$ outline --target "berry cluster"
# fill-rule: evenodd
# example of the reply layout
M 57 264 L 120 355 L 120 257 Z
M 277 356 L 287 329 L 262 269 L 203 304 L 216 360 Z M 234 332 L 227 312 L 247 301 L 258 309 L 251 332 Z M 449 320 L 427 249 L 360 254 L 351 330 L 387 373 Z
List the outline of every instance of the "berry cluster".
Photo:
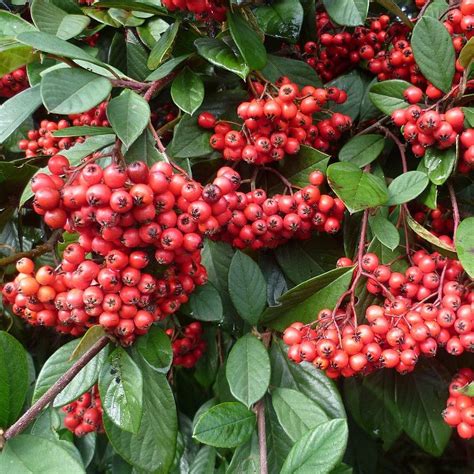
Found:
M 459 436 L 464 439 L 471 439 L 474 435 L 474 397 L 462 394 L 459 390 L 470 383 L 474 380 L 474 371 L 469 368 L 463 368 L 454 376 L 449 387 L 449 397 L 447 401 L 447 406 L 442 415 L 445 422 L 452 427 L 456 427 Z
M 29 84 L 27 76 L 25 67 L 22 67 L 10 73 L 5 75 L 0 78 L 0 97 L 10 98 L 15 95 L 29 87 Z
M 316 70 L 323 81 L 327 82 L 351 69 L 362 61 L 369 61 L 383 49 L 388 38 L 401 29 L 406 29 L 401 25 L 397 24 L 390 26 L 390 16 L 382 15 L 370 21 L 369 27 L 356 27 L 352 33 L 333 24 L 325 10 L 316 13 L 316 25 L 319 44 L 313 41 L 306 42 L 304 46 L 304 57 L 307 63 Z
M 162 5 L 172 12 L 177 10 L 192 12 L 198 20 L 213 20 L 219 22 L 225 22 L 227 10 L 225 3 L 221 0 L 163 0 Z
M 346 308 L 337 307 L 332 311 L 324 308 L 319 314 L 316 323 L 305 325 L 296 322 L 284 331 L 283 340 L 289 346 L 288 357 L 298 363 L 302 361 L 312 362 L 315 367 L 326 371 L 327 375 L 333 378 L 340 376 L 349 377 L 359 372 L 368 373 L 378 368 L 394 368 L 401 373 L 412 372 L 420 354 L 431 358 L 436 354 L 438 346 L 444 346 L 450 355 L 459 355 L 465 351 L 474 351 L 474 313 L 471 307 L 474 297 L 474 292 L 462 283 L 463 271 L 459 261 L 447 259 L 436 253 L 430 255 L 425 251 L 417 251 L 413 256 L 414 265 L 406 270 L 405 274 L 391 271 L 388 265 L 380 265 L 377 255 L 370 253 L 363 256 L 360 274 L 368 277 L 367 288 L 370 293 L 384 293 L 386 298 L 383 306 L 373 305 L 367 308 L 365 315 L 367 323 L 358 326 L 352 303 L 348 303 Z M 352 263 L 349 259 L 338 262 L 341 267 Z
M 454 145 L 458 136 L 464 129 L 464 114 L 461 108 L 456 107 L 447 110 L 443 115 L 434 110 L 424 110 L 414 103 L 421 101 L 422 91 L 418 87 L 412 86 L 406 89 L 404 94 L 408 101 L 414 104 L 407 108 L 397 110 L 392 113 L 392 119 L 397 126 L 403 127 L 402 132 L 405 139 L 411 146 L 412 151 L 415 156 L 420 158 L 424 156 L 426 148 L 431 146 L 435 146 L 441 149 L 445 149 Z M 469 158 L 469 154 L 466 149 L 465 155 Z M 472 138 L 474 144 L 474 132 Z M 467 144 L 469 140 L 464 139 Z
M 40 155 L 52 156 L 58 153 L 62 150 L 66 150 L 75 144 L 84 141 L 84 137 L 56 137 L 53 135 L 55 131 L 64 129 L 73 126 L 103 126 L 105 127 L 109 125 L 106 115 L 107 102 L 104 102 L 87 112 L 80 114 L 75 114 L 69 115 L 69 120 L 62 119 L 57 122 L 48 120 L 41 120 L 39 129 L 28 131 L 27 139 L 22 139 L 19 143 L 19 149 L 24 150 L 27 157 L 32 157 Z
M 254 83 L 255 92 L 265 97 L 241 103 L 237 110 L 238 115 L 244 122 L 240 130 L 234 130 L 231 122 L 219 121 L 210 113 L 202 113 L 198 119 L 199 125 L 205 128 L 214 128 L 214 133 L 209 141 L 213 149 L 220 151 L 226 160 L 235 161 L 243 160 L 249 163 L 259 165 L 281 160 L 287 155 L 294 155 L 298 153 L 301 144 L 307 144 L 323 151 L 328 151 L 332 142 L 336 143 L 344 132 L 351 126 L 351 118 L 340 113 L 333 113 L 330 118 L 314 123 L 312 114 L 321 111 L 329 100 L 339 104 L 346 101 L 347 93 L 334 87 L 326 89 L 306 86 L 301 89 L 286 78 L 282 78 L 280 87 L 276 88 L 273 96 L 261 83 Z
M 452 213 L 443 206 L 438 204 L 437 208 L 433 210 L 430 209 L 425 206 L 418 206 L 414 207 L 413 218 L 419 223 L 429 230 L 447 245 L 454 247 L 453 239 L 454 223 Z
M 226 241 L 238 248 L 250 247 L 255 250 L 263 248 L 274 248 L 293 238 L 306 239 L 310 237 L 313 230 L 335 233 L 339 230 L 345 208 L 343 201 L 320 192 L 319 188 L 325 181 L 324 174 L 318 170 L 309 175 L 309 185 L 299 190 L 294 195 L 280 194 L 270 196 L 261 188 L 247 193 L 239 192 L 240 175 L 230 167 L 221 167 L 213 182 L 205 186 L 202 192 L 199 214 L 208 216 L 201 230 L 212 238 Z
M 181 366 L 185 368 L 193 368 L 205 352 L 206 346 L 206 342 L 201 339 L 202 335 L 202 324 L 196 321 L 186 326 L 180 337 L 180 334 L 175 329 L 168 329 L 166 332 L 168 336 L 172 339 L 173 363 L 174 366 Z
M 66 414 L 64 418 L 64 427 L 79 437 L 82 437 L 91 432 L 96 432 L 101 433 L 104 431 L 103 424 L 103 411 L 99 394 L 98 386 L 96 384 L 90 391 L 86 392 L 75 401 L 63 407 L 62 411 Z

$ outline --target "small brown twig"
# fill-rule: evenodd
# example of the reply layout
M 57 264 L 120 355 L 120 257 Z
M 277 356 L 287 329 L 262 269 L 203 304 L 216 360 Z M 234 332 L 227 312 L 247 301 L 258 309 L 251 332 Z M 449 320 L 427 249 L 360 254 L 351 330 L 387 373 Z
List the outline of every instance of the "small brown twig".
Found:
M 265 408 L 264 401 L 262 398 L 256 405 L 256 410 L 258 429 L 259 446 L 260 468 L 260 474 L 268 474 L 267 449 L 266 437 L 265 414 Z
M 453 218 L 454 224 L 453 233 L 453 237 L 455 237 L 460 222 L 460 218 L 459 209 L 455 193 L 455 191 L 451 183 L 448 182 L 448 189 L 450 197 L 452 207 L 453 211 Z
M 84 353 L 47 391 L 42 397 L 38 400 L 9 428 L 4 433 L 1 441 L 7 440 L 16 436 L 26 429 L 26 428 L 41 412 L 47 405 L 53 401 L 56 397 L 75 377 L 85 366 L 91 360 L 110 342 L 109 337 L 103 336 Z

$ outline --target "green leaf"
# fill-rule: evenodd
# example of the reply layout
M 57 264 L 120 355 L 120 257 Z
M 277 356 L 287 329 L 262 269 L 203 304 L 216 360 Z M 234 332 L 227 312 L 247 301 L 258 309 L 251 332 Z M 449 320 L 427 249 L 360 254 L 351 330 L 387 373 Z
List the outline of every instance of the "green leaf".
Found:
M 141 470 L 155 472 L 169 472 L 175 456 L 177 433 L 177 421 L 174 397 L 165 375 L 158 373 L 146 363 L 135 359 L 142 373 L 143 379 L 147 381 L 143 386 L 143 412 L 142 419 L 138 433 L 134 434 L 121 430 L 104 414 L 104 427 L 111 444 L 116 452 L 130 464 Z
M 173 138 L 170 144 L 167 148 L 168 153 L 173 157 L 178 158 L 187 158 L 203 156 L 211 152 L 212 150 L 209 143 L 210 133 L 198 126 L 196 117 L 192 117 L 189 115 L 184 115 L 175 128 Z
M 461 394 L 466 395 L 470 397 L 474 397 L 474 382 L 470 382 L 470 383 L 466 385 L 458 390 Z
M 369 97 L 373 104 L 385 114 L 389 115 L 396 110 L 406 108 L 410 105 L 404 100 L 403 93 L 411 84 L 402 80 L 389 80 L 376 83 L 372 86 L 369 93 Z
M 72 38 L 80 34 L 89 24 L 91 19 L 86 16 L 75 14 L 69 14 L 49 0 L 34 0 L 31 5 L 30 11 L 33 21 L 39 30 L 45 33 L 55 35 L 59 38 L 65 40 Z
M 309 323 L 315 320 L 319 311 L 325 308 L 330 308 L 334 306 L 340 296 L 348 287 L 352 278 L 352 269 L 342 268 L 337 268 L 321 275 L 315 277 L 294 287 L 279 298 L 279 305 L 267 308 L 261 319 L 268 325 L 273 328 L 282 331 L 292 323 L 296 321 L 300 321 L 304 323 Z
M 417 21 L 412 34 L 411 44 L 415 60 L 423 75 L 436 87 L 446 93 L 450 91 L 455 71 L 455 52 L 451 36 L 448 32 L 443 23 L 433 18 L 425 16 Z M 436 50 L 436 54 L 432 53 Z
M 390 206 L 408 202 L 420 195 L 428 185 L 429 181 L 427 174 L 420 171 L 410 171 L 398 176 L 391 182 L 388 188 L 389 196 L 388 202 L 386 204 Z
M 165 62 L 149 75 L 146 77 L 146 81 L 155 81 L 161 79 L 165 77 L 173 71 L 178 66 L 185 61 L 192 55 L 187 54 L 174 58 L 172 58 Z
M 360 167 L 363 167 L 377 159 L 384 149 L 385 139 L 383 136 L 375 134 L 369 134 L 363 135 L 356 136 L 349 140 L 341 149 L 339 153 L 339 160 L 345 162 L 350 162 Z
M 141 25 L 146 21 L 142 18 L 139 18 L 133 14 L 133 12 L 122 9 L 116 8 L 111 8 L 108 12 L 110 17 L 120 25 L 127 27 L 136 27 Z
M 431 243 L 439 252 L 451 258 L 457 258 L 456 251 L 455 253 L 454 248 L 448 245 L 426 229 L 409 215 L 406 216 L 407 223 L 412 230 L 420 237 L 424 240 Z
M 230 297 L 237 311 L 242 318 L 250 324 L 256 325 L 266 305 L 266 283 L 262 273 L 257 264 L 248 256 L 240 251 L 238 251 L 234 254 L 229 270 L 228 281 Z
M 175 39 L 180 27 L 180 22 L 177 21 L 169 27 L 156 43 L 150 53 L 147 64 L 149 69 L 153 70 L 157 68 L 164 60 L 168 58 L 171 53 Z
M 398 378 L 397 387 L 397 400 L 402 420 L 402 425 L 407 435 L 424 450 L 434 456 L 440 456 L 448 442 L 452 431 L 440 415 L 446 405 L 446 394 L 447 381 L 435 368 L 433 364 L 418 364 L 414 372 Z
M 143 382 L 142 375 L 138 367 L 123 348 L 117 347 L 110 355 L 102 368 L 99 378 L 99 390 L 103 409 L 111 421 L 118 427 L 123 430 L 136 434 L 139 430 L 142 417 L 143 393 Z
M 473 230 L 474 221 L 474 217 L 468 217 L 462 221 L 457 230 L 455 237 L 455 242 L 456 250 L 462 265 L 471 278 L 474 278 L 474 234 Z
M 171 95 L 174 103 L 182 110 L 190 115 L 192 115 L 201 105 L 203 101 L 205 92 L 204 84 L 200 76 L 196 74 L 190 69 L 186 67 L 180 73 L 174 80 L 171 87 Z
M 18 35 L 16 38 L 20 43 L 28 45 L 40 51 L 62 57 L 86 61 L 96 65 L 105 66 L 102 62 L 78 47 L 53 35 L 42 32 L 33 31 L 31 32 L 24 32 Z
M 271 399 L 280 424 L 291 439 L 295 442 L 312 429 L 328 420 L 328 416 L 317 404 L 301 393 L 295 390 L 286 388 L 276 388 L 272 393 Z
M 87 15 L 96 21 L 105 25 L 111 26 L 115 28 L 119 27 L 121 25 L 117 21 L 113 19 L 107 11 L 102 9 L 89 7 L 83 7 L 82 9 L 83 13 Z
M 217 454 L 216 449 L 210 446 L 203 446 L 196 455 L 194 459 L 189 467 L 189 474 L 214 474 L 215 470 L 216 454 Z
M 73 340 L 58 349 L 46 362 L 43 366 L 38 376 L 33 394 L 33 403 L 39 399 L 75 362 L 71 360 L 71 356 L 78 344 L 78 340 Z M 72 402 L 85 392 L 89 390 L 96 382 L 102 366 L 107 356 L 108 350 L 105 348 L 89 362 L 55 399 L 53 404 L 56 408 Z
M 244 444 L 237 447 L 235 450 L 230 463 L 226 471 L 226 474 L 260 474 L 259 446 L 257 434 L 255 430 L 250 440 Z M 208 473 L 213 474 L 213 470 Z
M 10 426 L 16 420 L 22 409 L 28 390 L 28 366 L 27 353 L 21 344 L 12 336 L 4 331 L 0 331 L 0 426 L 5 427 Z
M 15 437 L 7 442 L 0 456 L 0 472 L 20 474 L 56 474 L 59 472 L 66 472 L 69 474 L 84 474 L 85 470 L 80 461 L 58 443 L 42 437 L 27 434 L 23 434 Z
M 331 111 L 349 115 L 354 122 L 358 118 L 368 85 L 366 80 L 364 80 L 359 71 L 355 70 L 340 76 L 328 83 L 328 86 L 336 87 L 345 91 L 347 95 L 347 100 L 341 104 L 335 104 L 331 106 Z
M 456 161 L 456 151 L 453 147 L 443 150 L 441 150 L 435 147 L 427 147 L 423 160 L 424 166 L 426 167 L 428 176 L 431 182 L 436 185 L 443 185 L 452 173 L 454 169 Z
M 195 288 L 197 289 L 190 295 L 189 302 L 190 315 L 195 319 L 202 321 L 221 321 L 223 317 L 223 307 L 221 298 L 218 291 L 209 281 L 206 285 Z
M 136 161 L 145 161 L 150 166 L 159 161 L 163 161 L 163 155 L 156 149 L 156 142 L 150 130 L 147 127 L 138 138 L 125 153 L 126 162 L 130 163 Z
M 303 8 L 300 3 L 290 0 L 277 0 L 268 5 L 260 6 L 253 11 L 260 26 L 265 33 L 270 36 L 287 39 L 294 42 L 298 39 L 302 25 L 304 13 Z
M 18 15 L 2 10 L 0 13 L 0 37 L 14 37 L 23 32 L 30 31 L 34 31 L 35 29 L 33 25 L 23 19 Z
M 229 10 L 227 14 L 227 20 L 230 32 L 233 39 L 242 56 L 251 70 L 259 70 L 264 68 L 267 62 L 267 53 L 259 34 L 250 26 L 248 21 L 239 11 L 233 12 Z
M 151 114 L 150 107 L 147 101 L 137 93 L 126 88 L 121 94 L 110 101 L 107 108 L 107 116 L 110 123 L 115 132 L 127 149 L 131 146 L 144 130 L 148 124 Z
M 200 442 L 212 446 L 226 448 L 232 448 L 240 445 L 246 442 L 252 434 L 256 420 L 255 414 L 246 408 L 243 404 L 236 402 L 226 402 L 215 406 L 203 413 L 199 418 L 194 428 L 193 437 Z
M 31 47 L 14 43 L 12 44 L 9 40 L 3 41 L 0 38 L 0 75 L 4 75 L 8 74 L 24 65 L 29 63 L 34 60 L 35 56 Z
M 272 82 L 276 82 L 281 76 L 286 76 L 300 87 L 304 87 L 305 85 L 322 86 L 322 82 L 314 70 L 306 62 L 288 58 L 269 54 L 266 66 L 261 70 L 266 79 Z
M 104 127 L 96 126 L 98 127 L 90 126 L 74 126 L 63 129 L 54 131 L 52 134 L 55 137 L 74 137 L 87 136 L 85 137 L 104 135 L 109 135 L 114 133 L 112 128 L 108 127 Z
M 220 40 L 213 38 L 199 38 L 194 43 L 199 54 L 208 61 L 216 66 L 221 67 L 236 74 L 244 80 L 245 80 L 250 71 L 248 66 L 238 52 L 234 52 L 227 44 Z
M 132 10 L 138 12 L 150 13 L 159 15 L 168 14 L 168 11 L 164 8 L 160 6 L 155 2 L 149 0 L 145 2 L 141 2 L 133 0 L 102 0 L 97 2 L 94 2 L 94 6 L 101 8 L 120 8 L 128 10 Z M 152 5 L 155 3 L 156 6 Z
M 267 390 L 270 379 L 270 361 L 267 351 L 262 343 L 254 336 L 249 334 L 237 340 L 237 341 L 230 352 L 226 366 L 226 375 L 231 392 L 237 400 L 245 404 L 248 408 L 263 397 Z
M 137 28 L 137 32 L 139 36 L 143 43 L 151 49 L 161 37 L 164 32 L 168 29 L 169 26 L 170 25 L 160 18 L 153 18 L 144 25 Z
M 44 105 L 50 113 L 63 114 L 73 114 L 85 112 L 89 110 L 107 98 L 112 88 L 111 82 L 107 79 L 79 68 L 63 68 L 54 70 L 44 76 L 41 82 L 41 94 Z
M 369 220 L 370 227 L 373 233 L 378 240 L 384 245 L 393 251 L 399 245 L 400 241 L 400 237 L 399 233 L 397 229 L 392 222 L 391 222 L 379 212 L 375 215 L 370 217 Z
M 385 204 L 388 198 L 388 192 L 384 181 L 380 178 L 372 174 L 360 170 L 358 166 L 352 163 L 347 162 L 333 163 L 328 167 L 327 174 L 328 181 L 331 187 L 338 197 L 343 200 L 348 210 L 352 213 L 372 207 L 376 207 Z
M 470 38 L 468 42 L 465 44 L 460 53 L 458 59 L 461 65 L 466 69 L 467 69 L 474 58 L 474 39 Z
M 428 6 L 424 12 L 424 16 L 430 17 L 438 19 L 439 18 L 445 13 L 449 6 L 446 0 L 433 0 Z
M 292 448 L 281 470 L 281 474 L 287 474 L 316 472 L 322 474 L 330 473 L 332 469 L 338 465 L 342 459 L 346 446 L 348 438 L 348 428 L 345 420 L 335 419 L 321 424 L 302 437 Z
M 72 361 L 77 359 L 83 355 L 88 350 L 100 339 L 106 335 L 106 333 L 102 325 L 97 324 L 89 328 L 81 339 L 72 353 L 70 359 Z
M 14 133 L 17 128 L 21 126 L 24 121 L 41 105 L 40 86 L 35 86 L 24 91 L 16 95 L 2 104 L 0 107 L 0 143 L 4 143 L 9 136 Z
M 170 338 L 163 330 L 153 325 L 148 332 L 148 333 L 140 337 L 135 345 L 135 347 L 139 354 L 147 364 L 158 372 L 166 374 L 171 366 L 173 356 Z
M 363 25 L 367 17 L 369 4 L 369 0 L 323 0 L 323 3 L 327 12 L 333 21 L 340 25 L 349 26 L 354 26 Z

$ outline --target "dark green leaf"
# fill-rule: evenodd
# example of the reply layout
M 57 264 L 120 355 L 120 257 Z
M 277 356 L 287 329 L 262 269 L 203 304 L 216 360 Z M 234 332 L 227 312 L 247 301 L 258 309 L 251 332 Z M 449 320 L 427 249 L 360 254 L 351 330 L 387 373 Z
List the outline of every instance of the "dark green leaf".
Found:
M 189 467 L 189 474 L 215 474 L 216 450 L 214 447 L 208 446 L 203 446 L 198 452 L 192 463 Z
M 451 435 L 451 429 L 444 421 L 441 414 L 446 405 L 446 392 L 447 382 L 445 377 L 436 369 L 434 364 L 419 364 L 414 372 L 398 379 L 397 388 L 397 399 L 404 430 L 409 437 L 423 449 L 434 456 L 441 455 Z
M 143 393 L 143 381 L 141 371 L 123 348 L 117 347 L 110 355 L 106 362 L 103 366 L 99 378 L 99 390 L 103 409 L 108 417 L 116 426 L 125 431 L 137 434 L 140 427 L 142 417 Z
M 10 426 L 16 419 L 21 412 L 28 390 L 28 368 L 27 353 L 21 344 L 12 336 L 4 331 L 0 331 L 0 426 L 5 427 Z
M 301 438 L 292 448 L 282 468 L 281 473 L 286 474 L 313 472 L 322 473 L 330 473 L 333 468 L 341 461 L 345 450 L 348 438 L 348 429 L 346 421 L 341 419 L 336 419 L 325 422 L 313 429 Z
M 425 172 L 417 171 L 410 171 L 398 176 L 391 182 L 388 188 L 389 197 L 387 205 L 396 205 L 408 202 L 415 198 L 422 193 L 429 183 L 429 179 Z
M 148 51 L 133 32 L 131 29 L 127 29 L 125 39 L 126 67 L 126 71 L 129 76 L 143 82 L 150 72 L 149 68 L 147 67 Z
M 267 64 L 262 70 L 262 72 L 266 79 L 272 82 L 276 82 L 281 76 L 286 76 L 291 80 L 301 87 L 306 85 L 321 86 L 322 84 L 320 79 L 312 67 L 303 61 L 288 58 L 269 54 Z
M 410 105 L 404 100 L 403 93 L 411 84 L 402 80 L 389 80 L 376 83 L 372 86 L 369 93 L 369 97 L 375 106 L 387 115 L 389 115 L 395 110 L 407 108 Z
M 260 474 L 259 446 L 257 433 L 254 431 L 250 440 L 244 444 L 237 447 L 235 450 L 227 470 L 226 469 L 226 474 Z M 213 470 L 208 473 L 210 474 L 214 474 Z
M 262 343 L 254 336 L 249 334 L 237 340 L 230 353 L 226 366 L 226 374 L 230 389 L 235 398 L 243 403 L 250 408 L 252 405 L 263 397 L 268 387 L 270 379 L 270 362 L 267 351 Z
M 295 390 L 286 388 L 278 388 L 272 391 L 272 403 L 280 423 L 290 438 L 295 442 L 297 441 L 310 430 L 324 422 L 328 421 L 328 416 L 317 404 L 301 393 Z
M 170 25 L 166 32 L 162 35 L 153 48 L 150 53 L 148 60 L 148 68 L 152 70 L 156 69 L 163 61 L 168 58 L 170 54 L 180 26 L 180 22 L 176 21 L 174 24 Z
M 140 337 L 137 341 L 135 347 L 140 355 L 148 365 L 157 371 L 166 374 L 171 366 L 173 356 L 172 351 L 170 338 L 163 330 L 155 326 L 153 326 L 148 333 Z
M 207 283 L 206 285 L 195 288 L 197 289 L 190 295 L 189 303 L 190 315 L 195 319 L 202 321 L 220 321 L 223 317 L 223 306 L 219 293 L 211 283 Z
M 237 251 L 234 255 L 229 270 L 228 279 L 229 291 L 231 299 L 235 307 L 241 318 L 253 325 L 257 324 L 262 313 L 266 305 L 266 283 L 261 271 L 257 264 L 248 256 L 240 251 Z
M 126 88 L 121 94 L 110 101 L 107 108 L 107 116 L 110 123 L 115 132 L 125 146 L 129 148 L 145 129 L 150 119 L 151 112 L 148 102 L 138 94 Z
M 0 37 L 15 37 L 22 32 L 33 31 L 35 30 L 34 26 L 30 23 L 23 19 L 18 15 L 2 10 L 0 13 Z
M 362 135 L 356 136 L 349 140 L 342 148 L 339 153 L 339 160 L 351 162 L 360 167 L 362 167 L 374 161 L 383 151 L 385 143 L 385 139 L 383 136 L 374 134 L 370 134 L 366 135 Z
M 455 242 L 456 250 L 462 265 L 468 274 L 474 279 L 474 231 L 473 233 L 474 225 L 474 217 L 468 217 L 462 221 L 457 230 L 455 237 Z
M 370 227 L 375 237 L 384 245 L 393 251 L 399 245 L 400 241 L 400 237 L 399 233 L 397 229 L 392 222 L 391 222 L 379 212 L 375 215 L 369 218 Z
M 2 143 L 21 125 L 41 104 L 40 86 L 35 86 L 24 91 L 16 95 L 2 104 L 0 107 L 0 143 Z
M 431 182 L 436 185 L 443 185 L 452 173 L 456 162 L 456 151 L 453 147 L 443 150 L 441 150 L 435 147 L 427 147 L 425 154 L 423 158 L 423 162 L 427 170 L 428 176 Z
M 343 163 L 333 163 L 328 167 L 327 174 L 329 184 L 338 197 L 343 200 L 347 208 L 351 213 L 359 211 L 367 208 L 380 206 L 386 203 L 388 198 L 388 192 L 384 181 L 380 178 L 367 172 L 362 171 L 355 164 L 347 162 Z
M 155 472 L 168 472 L 175 456 L 177 433 L 177 421 L 174 397 L 165 375 L 158 373 L 146 363 L 135 360 L 141 370 L 143 378 L 146 382 L 143 386 L 143 414 L 139 430 L 136 435 L 122 430 L 115 426 L 105 414 L 104 419 L 104 424 L 107 435 L 115 451 L 129 463 L 141 470 Z
M 411 44 L 416 62 L 424 76 L 436 87 L 446 93 L 450 90 L 455 72 L 455 52 L 451 36 L 448 32 L 443 23 L 433 18 L 425 16 L 417 21 L 412 34 Z M 432 53 L 436 50 L 436 54 Z
M 74 360 L 80 357 L 92 346 L 100 339 L 106 335 L 104 328 L 100 325 L 97 324 L 89 328 L 79 342 L 74 350 L 71 355 L 70 360 Z
M 161 79 L 165 77 L 169 74 L 179 65 L 191 56 L 188 54 L 173 58 L 171 58 L 160 66 L 154 71 L 145 79 L 148 81 L 155 81 Z
M 300 33 L 304 14 L 303 8 L 300 3 L 290 0 L 277 0 L 268 5 L 260 6 L 254 10 L 255 15 L 258 22 L 263 31 L 268 35 L 287 39 L 295 43 Z
M 114 133 L 112 128 L 108 127 L 79 126 L 74 126 L 59 130 L 52 133 L 54 137 L 69 137 L 88 136 L 109 135 Z
M 448 4 L 446 0 L 433 0 L 428 6 L 424 12 L 424 16 L 435 18 L 437 19 L 441 17 L 444 12 L 448 9 Z
M 63 68 L 54 70 L 44 76 L 41 83 L 41 94 L 43 102 L 48 111 L 52 113 L 63 114 L 72 114 L 84 112 L 89 110 L 107 98 L 112 88 L 111 82 L 107 79 L 79 68 Z
M 178 158 L 188 158 L 202 156 L 211 152 L 212 150 L 209 143 L 210 133 L 198 126 L 196 117 L 192 117 L 188 115 L 184 115 L 174 130 L 174 133 L 172 141 L 168 147 L 167 150 L 170 156 Z
M 133 0 L 100 0 L 102 1 L 95 2 L 94 6 L 101 8 L 120 8 L 128 10 L 132 10 L 138 12 L 150 13 L 159 15 L 168 13 L 166 9 L 160 6 L 155 2 L 150 1 L 146 2 L 141 2 Z M 157 6 L 152 5 L 154 2 Z
M 468 42 L 466 43 L 461 51 L 458 59 L 460 63 L 464 68 L 468 68 L 470 64 L 474 58 L 474 39 L 470 38 Z
M 33 402 L 37 401 L 75 362 L 70 360 L 72 354 L 78 344 L 78 340 L 73 340 L 58 349 L 46 362 L 38 375 L 33 395 Z M 99 373 L 108 353 L 107 347 L 105 348 L 86 365 L 73 380 L 56 398 L 54 402 L 54 407 L 60 407 L 72 402 L 89 389 L 96 383 Z
M 150 130 L 147 127 L 126 152 L 125 155 L 126 162 L 145 161 L 150 166 L 159 161 L 163 161 L 163 156 L 156 147 L 156 142 Z
M 20 474 L 27 473 L 56 474 L 59 472 L 66 472 L 69 474 L 84 474 L 85 470 L 80 461 L 58 443 L 42 437 L 26 434 L 22 434 L 8 441 L 0 456 L 0 472 Z
M 367 17 L 369 4 L 369 0 L 323 0 L 323 3 L 332 20 L 340 25 L 353 26 L 363 25 Z
M 213 38 L 200 38 L 195 41 L 195 45 L 199 54 L 212 64 L 230 71 L 236 74 L 245 80 L 250 70 L 244 60 L 238 52 L 234 52 L 227 44 L 220 40 Z
M 226 402 L 215 406 L 203 413 L 199 418 L 194 428 L 193 437 L 200 442 L 206 444 L 217 447 L 228 448 L 239 446 L 249 439 L 252 434 L 255 424 L 256 419 L 254 413 L 246 408 L 243 404 L 236 402 Z
M 161 37 L 164 32 L 169 28 L 169 24 L 165 22 L 162 18 L 151 18 L 145 25 L 137 27 L 137 32 L 139 36 L 143 43 L 151 49 Z
M 171 87 L 171 95 L 174 103 L 182 110 L 190 115 L 192 115 L 201 105 L 204 98 L 205 91 L 204 88 L 204 84 L 200 76 L 188 68 L 186 66 L 174 80 Z
M 250 26 L 248 21 L 241 13 L 228 11 L 227 15 L 227 19 L 230 32 L 233 39 L 242 56 L 251 70 L 260 70 L 267 64 L 267 53 L 259 34 Z
M 328 85 L 336 87 L 345 91 L 347 95 L 347 99 L 344 103 L 331 105 L 331 111 L 349 115 L 354 121 L 358 118 L 365 93 L 366 85 L 359 71 L 355 70 L 347 74 L 342 75 L 331 81 Z

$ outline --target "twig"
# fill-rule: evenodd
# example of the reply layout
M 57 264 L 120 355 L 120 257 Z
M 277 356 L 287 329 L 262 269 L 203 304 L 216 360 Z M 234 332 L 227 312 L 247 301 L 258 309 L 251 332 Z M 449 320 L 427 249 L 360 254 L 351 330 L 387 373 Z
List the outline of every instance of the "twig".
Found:
M 388 136 L 395 143 L 399 150 L 401 158 L 402 164 L 402 168 L 404 174 L 408 171 L 406 156 L 406 145 L 402 144 L 401 142 L 396 135 L 392 133 L 389 129 L 379 124 L 378 123 L 377 128 L 378 128 L 384 132 L 386 136 Z
M 91 360 L 110 342 L 109 337 L 104 336 L 93 345 L 64 373 L 44 395 L 25 412 L 21 418 L 14 423 L 11 427 L 7 429 L 3 436 L 3 440 L 7 440 L 12 438 L 19 434 L 36 418 L 47 405 L 53 401 L 56 397 L 75 377 L 85 366 Z
M 260 474 L 268 474 L 267 451 L 266 437 L 265 416 L 265 408 L 263 399 L 257 403 L 256 407 L 256 411 L 258 427 L 259 448 L 260 462 Z
M 56 243 L 62 235 L 62 232 L 59 228 L 52 233 L 47 242 L 44 243 L 29 251 L 21 252 L 8 256 L 4 257 L 0 259 L 0 267 L 8 265 L 14 263 L 22 258 L 35 258 L 53 250 Z
M 455 237 L 460 222 L 460 218 L 459 209 L 454 189 L 451 183 L 448 182 L 448 189 L 452 206 L 453 212 L 454 229 L 453 230 L 453 237 Z
M 147 88 L 149 84 L 132 80 L 116 79 L 111 79 L 110 82 L 111 82 L 113 87 L 126 88 L 128 88 L 134 90 L 141 91 Z

